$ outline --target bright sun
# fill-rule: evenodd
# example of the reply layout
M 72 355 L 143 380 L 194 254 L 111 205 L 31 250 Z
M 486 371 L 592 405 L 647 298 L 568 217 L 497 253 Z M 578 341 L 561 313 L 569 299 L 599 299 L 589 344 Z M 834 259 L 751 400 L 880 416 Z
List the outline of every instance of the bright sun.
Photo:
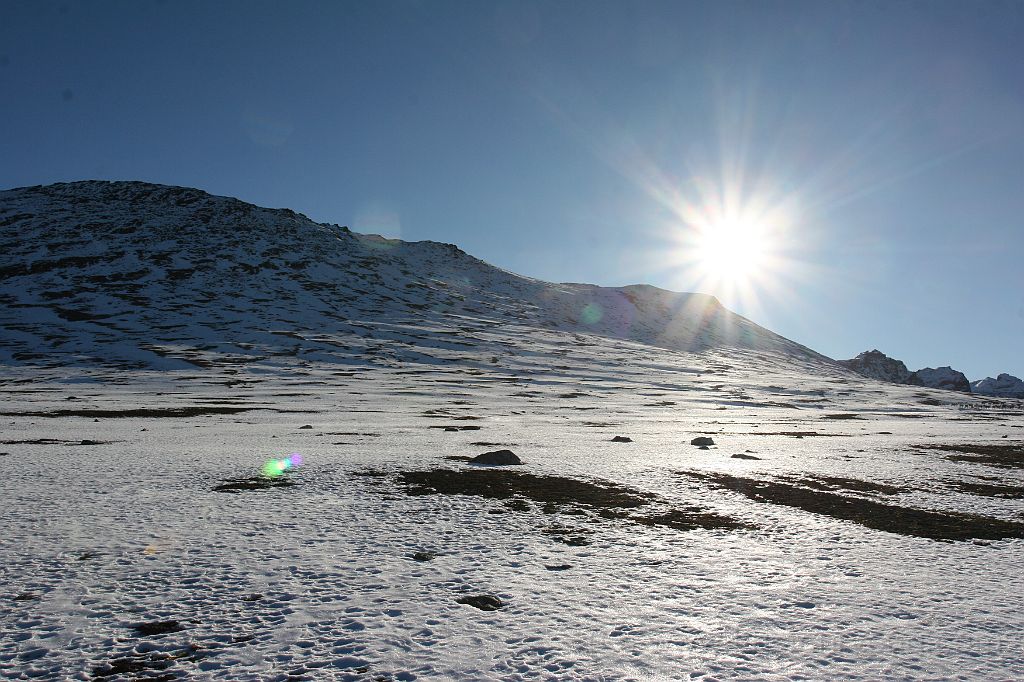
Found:
M 705 277 L 725 283 L 749 282 L 758 278 L 765 268 L 769 250 L 763 226 L 754 221 L 734 220 L 724 220 L 713 223 L 707 223 L 701 226 L 696 245 L 696 260 Z

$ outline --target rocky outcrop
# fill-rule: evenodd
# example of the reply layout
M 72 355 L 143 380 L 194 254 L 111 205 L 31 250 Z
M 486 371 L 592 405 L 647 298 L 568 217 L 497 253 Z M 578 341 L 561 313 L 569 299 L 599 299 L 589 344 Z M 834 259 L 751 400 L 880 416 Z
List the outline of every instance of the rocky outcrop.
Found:
M 842 365 L 861 375 L 878 380 L 896 383 L 907 383 L 911 373 L 903 362 L 889 357 L 876 349 L 861 353 L 853 359 L 837 361 Z
M 971 383 L 971 392 L 975 394 L 1008 398 L 1020 398 L 1024 399 L 1024 381 L 1017 377 L 1005 373 L 1001 373 L 995 378 L 988 377 Z
M 947 366 L 936 368 L 923 368 L 912 373 L 904 383 L 932 388 L 965 392 L 971 392 L 971 385 L 964 374 Z
M 865 377 L 893 383 L 964 392 L 972 392 L 972 386 L 964 374 L 948 366 L 936 368 L 923 368 L 913 372 L 909 371 L 903 362 L 889 357 L 876 349 L 860 353 L 856 358 L 848 360 L 839 360 L 838 363 Z M 1007 375 L 999 375 L 1012 380 L 1021 381 Z M 995 382 L 998 380 L 986 379 L 987 382 Z

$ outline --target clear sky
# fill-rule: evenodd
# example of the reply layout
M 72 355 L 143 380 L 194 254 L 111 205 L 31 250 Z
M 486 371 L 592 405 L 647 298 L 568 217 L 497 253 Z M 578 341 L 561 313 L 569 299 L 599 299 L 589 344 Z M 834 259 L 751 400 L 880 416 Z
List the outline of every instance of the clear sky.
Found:
M 1024 1 L 839 2 L 486 1 L 244 2 L 0 0 L 0 188 L 85 179 L 133 179 L 190 186 L 268 206 L 293 208 L 315 219 L 406 239 L 448 241 L 502 268 L 548 280 L 618 285 L 648 283 L 676 290 L 703 290 L 774 331 L 839 359 L 876 347 L 916 368 L 950 364 L 975 379 L 1001 372 L 1024 373 Z M 758 225 L 756 254 L 747 241 L 718 249 L 719 269 L 709 272 L 698 232 L 722 217 Z

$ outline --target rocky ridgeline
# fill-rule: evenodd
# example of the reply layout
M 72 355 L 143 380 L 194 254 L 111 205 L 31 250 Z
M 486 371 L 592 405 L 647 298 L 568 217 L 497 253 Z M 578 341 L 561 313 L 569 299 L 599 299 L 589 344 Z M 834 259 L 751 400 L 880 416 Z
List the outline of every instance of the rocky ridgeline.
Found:
M 725 348 L 781 355 L 788 362 L 804 362 L 823 372 L 832 370 L 829 360 L 726 309 L 711 295 L 672 292 L 645 285 L 618 287 L 543 282 L 498 269 L 446 243 L 404 241 L 354 233 L 343 226 L 314 222 L 293 210 L 264 208 L 194 189 L 137 182 L 86 181 L 0 191 L 0 363 L 54 368 L 76 366 L 169 370 L 258 364 L 283 368 L 314 362 L 383 365 L 454 363 L 476 365 L 510 353 L 509 338 L 586 334 L 688 352 Z
M 1017 377 L 1005 373 L 1001 373 L 994 379 L 990 377 L 980 380 L 971 383 L 971 392 L 978 394 L 999 397 L 1024 399 L 1024 381 Z
M 902 361 L 889 357 L 876 348 L 862 353 L 851 359 L 837 361 L 842 365 L 863 376 L 892 383 L 903 384 L 1007 398 L 1024 398 L 1024 383 L 1018 378 L 1004 373 L 995 379 L 991 377 L 970 383 L 964 374 L 948 366 L 933 368 L 924 368 L 911 372 Z

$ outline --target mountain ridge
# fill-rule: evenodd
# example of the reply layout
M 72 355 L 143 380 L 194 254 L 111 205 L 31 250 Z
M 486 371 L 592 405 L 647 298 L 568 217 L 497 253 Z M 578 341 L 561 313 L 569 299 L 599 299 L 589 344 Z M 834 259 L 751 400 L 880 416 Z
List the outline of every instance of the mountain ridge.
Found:
M 5 305 L 0 360 L 50 366 L 106 364 L 139 368 L 165 368 L 260 362 L 274 364 L 306 356 L 346 363 L 365 360 L 374 325 L 399 325 L 406 329 L 387 345 L 392 361 L 437 361 L 429 358 L 440 337 L 457 338 L 459 324 L 478 329 L 498 324 L 600 336 L 686 352 L 728 347 L 779 354 L 829 366 L 832 360 L 726 309 L 714 296 L 674 292 L 643 284 L 612 288 L 580 283 L 550 283 L 512 273 L 475 258 L 455 245 L 432 241 L 408 242 L 354 232 L 341 225 L 315 222 L 290 208 L 266 208 L 192 188 L 131 181 L 81 181 L 0 191 L 0 294 Z M 426 323 L 446 327 L 425 332 L 412 329 Z M 462 341 L 475 344 L 471 330 Z

